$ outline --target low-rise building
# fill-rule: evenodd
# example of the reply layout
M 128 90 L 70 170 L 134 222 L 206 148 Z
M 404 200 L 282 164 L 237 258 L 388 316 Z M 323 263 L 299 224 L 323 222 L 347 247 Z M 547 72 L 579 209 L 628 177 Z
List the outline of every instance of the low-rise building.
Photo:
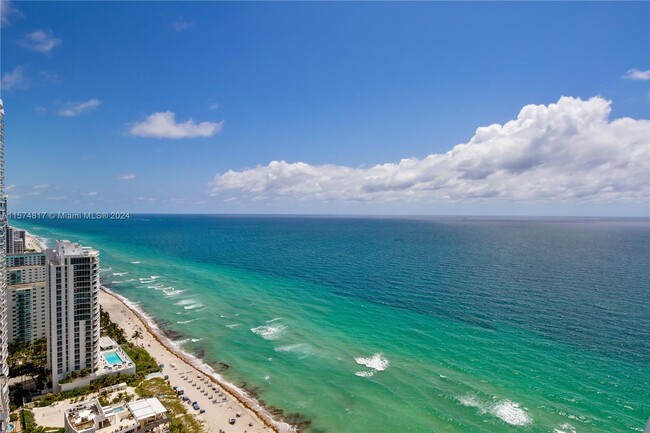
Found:
M 148 398 L 124 404 L 102 407 L 97 399 L 77 405 L 65 411 L 64 417 L 65 433 L 168 433 L 170 420 L 166 415 L 167 411 L 157 398 Z

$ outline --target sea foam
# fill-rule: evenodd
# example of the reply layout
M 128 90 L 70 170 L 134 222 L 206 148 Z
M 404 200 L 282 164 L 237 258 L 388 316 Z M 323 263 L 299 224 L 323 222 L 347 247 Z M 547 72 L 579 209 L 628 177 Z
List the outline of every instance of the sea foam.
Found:
M 384 358 L 381 353 L 375 353 L 370 357 L 366 358 L 364 357 L 360 357 L 354 358 L 357 364 L 363 365 L 376 371 L 382 371 L 388 368 L 389 364 L 388 359 Z
M 553 429 L 553 433 L 576 433 L 576 429 L 572 425 L 568 423 L 565 423 Z
M 182 306 L 194 304 L 196 303 L 196 301 L 191 299 L 185 299 L 174 303 L 174 305 L 178 306 Z
M 459 402 L 465 406 L 478 408 L 481 414 L 489 414 L 499 418 L 503 421 L 511 425 L 520 426 L 525 426 L 532 423 L 532 419 L 523 407 L 522 409 L 519 403 L 513 402 L 507 399 L 492 401 L 487 401 L 481 400 L 476 394 L 469 394 L 458 398 Z
M 303 359 L 309 357 L 312 353 L 311 349 L 309 345 L 305 343 L 295 343 L 297 344 L 292 344 L 275 347 L 273 351 L 280 352 L 289 352 L 294 353 L 298 355 L 299 359 Z
M 286 326 L 282 325 L 273 325 L 275 326 L 267 325 L 263 325 L 251 329 L 252 332 L 258 335 L 267 340 L 274 340 L 280 337 L 281 334 L 286 330 Z

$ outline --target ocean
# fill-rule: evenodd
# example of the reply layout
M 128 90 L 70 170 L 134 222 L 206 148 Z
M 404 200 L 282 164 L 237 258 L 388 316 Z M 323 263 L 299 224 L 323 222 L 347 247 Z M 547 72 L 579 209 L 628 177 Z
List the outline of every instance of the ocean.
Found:
M 304 431 L 313 433 L 608 432 L 642 432 L 650 413 L 650 225 L 649 220 L 493 218 L 449 217 L 442 218 L 159 215 L 133 215 L 130 220 L 68 220 L 10 221 L 53 244 L 55 239 L 74 240 L 101 250 L 102 283 L 137 304 L 187 352 L 201 358 L 234 383 L 256 394 L 261 401 L 309 424 Z

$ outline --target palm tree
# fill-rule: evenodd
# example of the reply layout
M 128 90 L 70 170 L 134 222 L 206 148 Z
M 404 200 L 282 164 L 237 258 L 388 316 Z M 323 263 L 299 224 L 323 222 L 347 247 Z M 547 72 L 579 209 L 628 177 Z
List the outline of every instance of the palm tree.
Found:
M 136 330 L 132 335 L 132 337 L 131 338 L 137 342 L 138 339 L 142 339 L 143 337 L 142 332 L 141 334 L 140 330 Z

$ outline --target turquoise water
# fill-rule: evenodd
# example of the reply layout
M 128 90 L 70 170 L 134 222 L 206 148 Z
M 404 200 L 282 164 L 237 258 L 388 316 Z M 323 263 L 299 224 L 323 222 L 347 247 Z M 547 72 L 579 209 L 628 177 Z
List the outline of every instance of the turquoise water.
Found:
M 266 404 L 311 421 L 306 431 L 336 433 L 443 432 L 641 432 L 650 414 L 650 228 L 649 221 L 576 219 L 560 220 L 439 218 L 435 219 L 170 216 L 138 215 L 127 221 L 56 221 L 18 222 L 23 227 L 47 239 L 66 238 L 100 248 L 103 283 L 137 303 L 188 351 L 206 360 L 231 380 L 256 393 Z
M 121 364 L 124 362 L 117 352 L 113 351 L 114 352 L 110 352 L 104 353 L 102 354 L 105 359 L 110 366 Z

